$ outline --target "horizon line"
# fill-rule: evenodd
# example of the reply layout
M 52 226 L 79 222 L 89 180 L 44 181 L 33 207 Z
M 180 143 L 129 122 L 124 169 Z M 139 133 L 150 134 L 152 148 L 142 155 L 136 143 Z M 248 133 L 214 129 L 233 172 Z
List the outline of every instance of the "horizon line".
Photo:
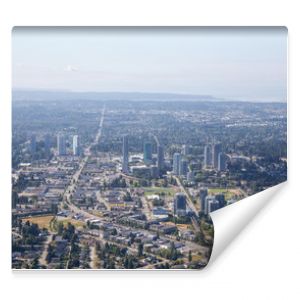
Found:
M 79 94 L 135 94 L 158 95 L 184 96 L 191 97 L 199 97 L 203 98 L 206 97 L 215 102 L 239 102 L 262 103 L 287 103 L 287 99 L 283 100 L 250 100 L 241 98 L 237 98 L 219 97 L 208 94 L 199 94 L 184 92 L 168 92 L 150 91 L 152 92 L 144 91 L 107 91 L 79 90 L 61 89 L 33 88 L 26 88 L 12 87 L 11 90 L 13 92 L 50 92 L 48 93 L 55 92 L 60 93 Z M 207 102 L 210 100 L 198 99 Z

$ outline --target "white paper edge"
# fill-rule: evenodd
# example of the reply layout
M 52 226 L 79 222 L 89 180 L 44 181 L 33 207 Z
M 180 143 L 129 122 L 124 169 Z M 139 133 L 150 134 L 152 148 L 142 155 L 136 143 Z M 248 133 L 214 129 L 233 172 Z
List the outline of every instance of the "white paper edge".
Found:
M 231 242 L 245 227 L 254 217 L 271 199 L 275 197 L 276 193 L 287 183 L 285 182 L 279 184 L 264 191 L 258 193 L 226 207 L 216 211 L 210 214 L 214 225 L 214 240 L 212 252 L 209 262 L 209 265 L 217 259 L 217 258 Z

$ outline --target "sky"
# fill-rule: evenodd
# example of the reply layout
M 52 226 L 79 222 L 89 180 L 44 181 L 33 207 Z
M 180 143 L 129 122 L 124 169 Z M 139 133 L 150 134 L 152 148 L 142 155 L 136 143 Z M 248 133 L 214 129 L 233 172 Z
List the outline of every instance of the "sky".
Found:
M 134 92 L 171 93 L 209 95 L 220 98 L 251 101 L 286 101 L 287 95 L 287 29 L 283 27 L 247 28 L 207 28 L 203 27 L 167 28 L 152 27 L 146 28 L 64 27 L 15 27 L 12 32 L 12 85 L 14 89 L 63 90 L 91 92 Z

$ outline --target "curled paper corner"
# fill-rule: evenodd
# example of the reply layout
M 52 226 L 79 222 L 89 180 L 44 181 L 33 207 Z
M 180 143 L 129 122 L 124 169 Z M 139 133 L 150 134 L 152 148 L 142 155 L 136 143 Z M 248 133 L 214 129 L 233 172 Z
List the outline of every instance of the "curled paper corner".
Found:
M 210 214 L 213 223 L 214 229 L 214 239 L 212 252 L 209 260 L 207 265 L 211 265 L 219 256 L 234 239 L 248 224 L 270 200 L 277 196 L 279 191 L 287 184 L 287 181 L 284 182 L 253 195 L 231 205 L 219 210 L 215 211 Z

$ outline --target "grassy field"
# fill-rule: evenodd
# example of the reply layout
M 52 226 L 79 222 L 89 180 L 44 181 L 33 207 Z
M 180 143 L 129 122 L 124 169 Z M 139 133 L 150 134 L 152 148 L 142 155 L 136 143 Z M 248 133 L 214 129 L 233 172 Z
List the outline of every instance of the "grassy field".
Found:
M 57 222 L 62 222 L 64 226 L 67 226 L 68 223 L 70 223 L 76 227 L 81 227 L 85 224 L 84 222 L 80 220 L 76 220 L 71 218 L 58 217 L 57 220 Z
M 197 254 L 193 255 L 192 256 L 192 262 L 196 262 L 201 261 L 203 257 L 201 256 L 203 255 Z
M 59 217 L 55 217 L 55 220 L 53 215 L 49 215 L 47 216 L 40 216 L 25 218 L 21 220 L 24 222 L 28 221 L 31 223 L 37 224 L 41 229 L 44 228 L 50 231 L 56 231 L 56 227 L 55 224 L 57 225 L 58 222 L 62 222 L 65 227 L 69 223 L 70 223 L 76 227 L 81 227 L 85 224 L 83 221 L 77 220 L 70 218 Z
M 234 189 L 218 188 L 210 188 L 209 190 L 208 188 L 208 193 L 214 195 L 219 193 L 223 193 L 225 196 L 225 200 L 228 200 L 232 198 L 236 195 L 241 195 L 240 191 L 238 189 Z
M 186 230 L 190 229 L 191 226 L 188 224 L 176 224 L 177 228 L 182 230 Z M 174 224 L 173 222 L 172 225 Z
M 95 210 L 94 209 L 91 213 L 96 216 L 101 217 L 103 217 L 103 213 L 99 211 Z
M 165 193 L 166 196 L 175 196 L 173 195 L 177 192 L 171 187 L 145 187 L 147 188 L 143 188 L 145 192 L 145 196 L 153 195 L 154 194 L 158 195 L 162 193 Z
M 53 215 L 50 215 L 46 216 L 38 216 L 26 218 L 22 219 L 23 222 L 30 221 L 28 222 L 36 224 L 40 227 L 38 228 L 45 228 L 49 230 L 50 229 L 50 225 L 51 221 L 52 220 L 54 216 Z

